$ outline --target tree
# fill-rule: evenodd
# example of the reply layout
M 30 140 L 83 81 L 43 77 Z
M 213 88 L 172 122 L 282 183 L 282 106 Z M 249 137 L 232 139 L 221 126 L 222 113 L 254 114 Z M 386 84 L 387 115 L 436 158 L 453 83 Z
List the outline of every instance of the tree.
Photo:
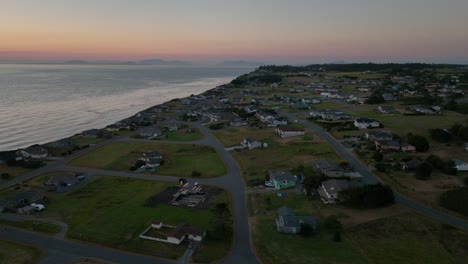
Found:
M 191 174 L 193 178 L 194 177 L 197 178 L 195 177 L 200 177 L 202 175 L 201 172 L 194 170 L 194 172 L 193 170 Z
M 429 131 L 432 139 L 436 141 L 444 143 L 449 142 L 452 140 L 452 135 L 447 131 L 443 129 L 430 129 Z
M 2 173 L 0 177 L 2 178 L 0 179 L 7 180 L 11 178 L 11 175 L 7 173 Z
M 381 92 L 379 91 L 374 91 L 370 96 L 365 102 L 367 104 L 377 104 L 384 103 L 385 101 L 383 97 Z
M 342 240 L 341 235 L 341 231 L 337 231 L 334 233 L 333 240 L 333 241 L 337 242 L 341 242 Z
M 468 186 L 468 178 L 467 176 L 464 180 L 464 185 Z
M 467 141 L 468 139 L 468 126 L 462 126 L 462 128 L 461 126 L 457 132 L 457 137 L 462 140 L 465 141 Z
M 377 151 L 376 151 L 373 156 L 373 159 L 377 162 L 381 162 L 383 159 L 383 154 L 381 152 Z
M 215 240 L 220 240 L 224 239 L 232 234 L 232 217 L 231 213 L 227 204 L 223 202 L 224 203 L 219 203 L 215 205 L 215 206 L 211 211 L 215 216 L 211 223 L 211 227 L 208 231 L 209 237 Z
M 300 235 L 304 237 L 309 237 L 313 235 L 314 231 L 313 227 L 308 223 L 301 223 Z
M 432 165 L 427 162 L 423 162 L 416 168 L 415 175 L 416 178 L 422 180 L 426 180 L 430 178 L 431 177 L 432 169 Z
M 394 203 L 394 194 L 390 187 L 384 185 L 380 184 L 368 184 L 363 186 L 355 187 L 341 191 L 339 194 L 342 200 L 342 204 L 349 207 L 354 208 L 365 208 L 369 209 L 383 207 L 387 206 Z
M 419 135 L 415 135 L 411 133 L 408 133 L 407 138 L 408 143 L 416 147 L 416 150 L 419 152 L 424 152 L 428 150 L 429 148 L 429 144 L 428 140 L 424 137 Z
M 267 210 L 271 210 L 272 204 L 272 202 L 271 197 L 267 196 L 265 199 L 265 202 Z

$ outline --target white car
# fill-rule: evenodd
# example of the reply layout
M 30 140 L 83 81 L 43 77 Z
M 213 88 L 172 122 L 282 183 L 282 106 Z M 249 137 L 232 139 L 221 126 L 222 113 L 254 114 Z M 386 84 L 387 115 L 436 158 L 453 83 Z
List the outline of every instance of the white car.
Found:
M 45 208 L 45 206 L 41 204 L 37 204 L 33 203 L 30 205 L 36 209 L 36 211 L 43 211 Z

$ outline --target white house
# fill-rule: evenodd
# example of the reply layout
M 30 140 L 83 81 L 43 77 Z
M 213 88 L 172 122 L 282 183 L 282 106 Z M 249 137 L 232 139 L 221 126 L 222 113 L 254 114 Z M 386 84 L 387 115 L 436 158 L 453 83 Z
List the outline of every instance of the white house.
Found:
M 355 127 L 359 128 L 360 129 L 375 128 L 380 126 L 380 123 L 377 121 L 372 119 L 364 118 L 356 118 L 354 122 Z
M 453 159 L 454 164 L 456 169 L 458 170 L 456 171 L 468 171 L 468 163 L 461 160 L 455 159 Z
M 281 127 L 275 129 L 275 133 L 282 138 L 286 138 L 296 136 L 300 136 L 305 135 L 305 131 L 304 129 L 288 128 Z
M 253 138 L 245 138 L 241 143 L 243 146 L 249 149 L 253 149 L 262 147 L 262 143 Z
M 319 195 L 320 193 L 321 198 L 324 203 L 335 203 L 338 199 L 339 201 L 339 192 L 343 190 L 347 189 L 351 186 L 347 180 L 342 180 L 332 179 L 330 180 L 324 181 L 318 189 Z

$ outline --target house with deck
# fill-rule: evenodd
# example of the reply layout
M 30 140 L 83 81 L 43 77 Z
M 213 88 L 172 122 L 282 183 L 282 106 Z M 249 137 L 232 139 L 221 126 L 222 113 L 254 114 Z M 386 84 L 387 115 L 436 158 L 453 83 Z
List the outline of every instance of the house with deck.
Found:
M 303 225 L 307 224 L 311 227 L 314 233 L 317 231 L 317 224 L 316 219 L 312 216 L 298 216 L 293 212 L 292 208 L 285 206 L 278 208 L 277 213 L 278 217 L 276 220 L 277 231 L 281 233 L 294 234 L 299 234 Z
M 298 179 L 297 175 L 292 174 L 290 171 L 285 171 L 281 170 L 273 171 L 273 170 L 269 172 L 269 176 L 270 180 L 266 183 L 267 187 L 268 185 L 272 186 L 276 189 L 280 189 L 293 188 L 296 186 L 297 179 Z

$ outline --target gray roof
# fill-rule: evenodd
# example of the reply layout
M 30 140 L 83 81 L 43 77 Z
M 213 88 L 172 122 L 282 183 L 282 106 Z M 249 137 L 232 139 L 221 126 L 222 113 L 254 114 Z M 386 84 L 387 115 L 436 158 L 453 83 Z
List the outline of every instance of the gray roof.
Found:
M 278 216 L 282 216 L 295 215 L 292 208 L 285 206 L 281 206 L 283 207 L 278 208 L 277 212 L 278 214 Z
M 455 165 L 456 166 L 462 165 L 467 163 L 463 161 L 458 159 L 453 159 L 453 161 Z
M 346 180 L 340 180 L 332 179 L 330 180 L 329 180 L 322 182 L 322 185 L 329 194 L 333 194 L 338 193 L 343 190 L 348 189 L 350 186 L 349 182 Z
M 295 175 L 288 171 L 283 171 L 279 170 L 281 171 L 271 171 L 269 172 L 270 180 L 281 181 L 285 180 L 288 181 L 295 181 L 296 179 Z
M 329 160 L 322 159 L 320 160 L 316 160 L 315 163 L 316 168 L 317 168 L 322 171 L 344 171 L 343 168 L 333 161 Z
M 42 146 L 38 145 L 34 145 L 36 146 L 32 146 L 25 149 L 23 150 L 26 152 L 33 155 L 43 155 L 48 153 L 46 148 Z

